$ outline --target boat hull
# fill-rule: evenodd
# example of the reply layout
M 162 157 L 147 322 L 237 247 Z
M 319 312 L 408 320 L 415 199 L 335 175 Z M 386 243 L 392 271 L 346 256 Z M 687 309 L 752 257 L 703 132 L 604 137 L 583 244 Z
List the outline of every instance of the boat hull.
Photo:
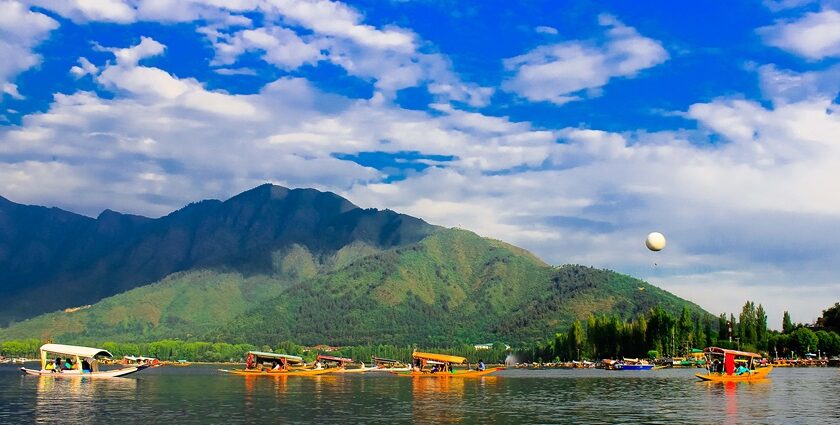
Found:
M 332 371 L 329 369 L 317 369 L 295 370 L 262 371 L 239 369 L 228 370 L 220 369 L 220 371 L 237 375 L 248 376 L 313 376 L 325 374 Z
M 142 366 L 131 367 L 105 371 L 93 372 L 82 372 L 75 370 L 68 370 L 60 372 L 55 372 L 51 370 L 37 370 L 24 368 L 20 368 L 21 372 L 26 375 L 43 376 L 58 378 L 110 378 L 126 376 L 144 369 L 148 367 L 147 365 L 140 365 Z
M 772 370 L 774 366 L 769 366 L 756 369 L 750 373 L 746 373 L 741 375 L 729 375 L 717 373 L 705 374 L 695 374 L 696 377 L 703 381 L 720 382 L 748 382 L 766 379 L 769 374 Z
M 485 376 L 500 370 L 504 370 L 506 368 L 501 367 L 499 368 L 491 368 L 483 371 L 471 370 L 458 370 L 453 373 L 451 372 L 441 372 L 437 373 L 409 371 L 407 372 L 390 372 L 394 375 L 402 377 L 429 378 L 468 378 Z

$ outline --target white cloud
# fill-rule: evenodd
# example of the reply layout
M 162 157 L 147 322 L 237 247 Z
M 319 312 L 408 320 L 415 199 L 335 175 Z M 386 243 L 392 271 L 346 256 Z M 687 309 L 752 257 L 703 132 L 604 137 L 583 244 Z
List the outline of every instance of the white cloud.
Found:
M 535 31 L 539 33 L 546 34 L 554 35 L 558 34 L 558 30 L 556 28 L 548 26 L 536 26 Z
M 59 25 L 56 21 L 43 14 L 31 11 L 25 6 L 19 2 L 2 0 L 0 4 L 0 59 L 0 87 L 2 87 L 2 93 L 18 98 L 23 97 L 18 93 L 17 86 L 11 82 L 19 73 L 39 64 L 42 59 L 31 50 L 40 42 L 45 39 L 51 30 L 55 29 Z
M 830 100 L 836 98 L 840 89 L 840 65 L 836 65 L 820 71 L 809 71 L 800 73 L 788 70 L 780 69 L 769 63 L 758 68 L 762 92 L 766 97 L 776 102 L 790 103 L 815 98 L 820 98 Z
M 288 70 L 295 69 L 305 64 L 313 64 L 323 59 L 317 42 L 308 43 L 302 39 L 293 31 L 286 28 L 276 27 L 249 29 L 240 31 L 230 35 L 216 32 L 213 40 L 217 53 L 216 57 L 213 62 L 214 65 L 228 65 L 233 64 L 238 56 L 248 51 L 264 51 L 263 60 L 280 68 Z
M 81 56 L 78 60 L 79 65 L 75 65 L 70 69 L 70 73 L 78 79 L 83 77 L 87 75 L 94 75 L 98 73 L 98 68 L 94 65 L 87 59 Z
M 28 0 L 28 3 L 40 7 L 52 10 L 62 15 L 75 21 L 101 21 L 123 23 L 133 22 L 136 16 L 134 8 L 122 0 Z
M 600 25 L 607 27 L 606 40 L 602 45 L 591 41 L 572 41 L 538 47 L 528 53 L 505 60 L 505 67 L 514 73 L 513 77 L 504 82 L 503 88 L 533 101 L 544 101 L 561 104 L 578 99 L 586 95 L 585 91 L 598 89 L 607 84 L 610 79 L 618 77 L 632 77 L 642 70 L 660 64 L 668 59 L 668 54 L 659 42 L 639 35 L 635 29 L 624 25 L 611 15 L 600 15 L 599 20 Z
M 819 12 L 811 12 L 796 20 L 781 21 L 771 26 L 759 28 L 758 32 L 768 44 L 812 60 L 818 60 L 828 57 L 835 57 L 840 56 L 840 13 L 831 9 L 826 9 Z

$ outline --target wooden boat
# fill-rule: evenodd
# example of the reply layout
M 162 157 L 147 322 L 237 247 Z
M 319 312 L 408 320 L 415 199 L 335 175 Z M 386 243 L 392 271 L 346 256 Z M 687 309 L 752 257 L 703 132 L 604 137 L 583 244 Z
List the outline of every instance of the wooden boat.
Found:
M 414 352 L 413 357 L 415 366 L 412 370 L 404 372 L 389 372 L 395 375 L 403 377 L 446 378 L 456 377 L 461 378 L 474 377 L 478 377 L 490 374 L 500 370 L 504 370 L 504 367 L 490 368 L 483 370 L 456 370 L 452 368 L 452 364 L 462 364 L 466 362 L 466 358 L 462 357 L 442 354 L 432 353 Z M 432 364 L 432 369 L 427 367 Z
M 125 376 L 145 369 L 149 365 L 140 365 L 118 369 L 102 371 L 99 370 L 99 359 L 113 357 L 111 353 L 104 349 L 60 344 L 44 344 L 40 349 L 40 358 L 41 366 L 40 370 L 20 368 L 21 372 L 27 375 L 49 376 L 59 378 L 81 377 L 90 378 L 108 378 Z M 56 370 L 53 362 L 47 360 L 50 353 L 55 354 L 63 359 L 69 356 L 73 359 L 73 367 L 68 369 L 60 368 Z M 88 363 L 90 367 L 83 370 L 83 363 Z
M 330 369 L 320 368 L 308 368 L 301 357 L 292 355 L 255 351 L 249 351 L 246 356 L 246 368 L 229 370 L 225 369 L 219 369 L 220 371 L 237 375 L 254 376 L 311 376 L 329 373 Z
M 327 373 L 362 373 L 377 369 L 374 367 L 367 367 L 362 363 L 360 368 L 347 368 L 349 364 L 355 363 L 354 359 L 325 355 L 318 355 L 316 358 L 316 369 L 322 368 L 327 369 Z
M 762 356 L 756 353 L 725 349 L 714 347 L 710 347 L 703 350 L 706 357 L 707 372 L 704 374 L 699 373 L 694 376 L 704 381 L 723 382 L 745 382 L 762 380 L 766 378 L 772 370 L 774 366 L 757 367 L 757 361 Z M 736 362 L 742 363 L 748 370 L 740 374 L 736 373 Z
M 373 356 L 371 359 L 373 364 L 375 365 L 372 371 L 381 372 L 408 372 L 412 368 L 397 360 Z

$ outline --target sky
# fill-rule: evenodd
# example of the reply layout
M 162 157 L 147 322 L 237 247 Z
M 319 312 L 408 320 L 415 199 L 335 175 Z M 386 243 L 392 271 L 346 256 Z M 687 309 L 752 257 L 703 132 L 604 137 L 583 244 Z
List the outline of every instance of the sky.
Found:
M 695 302 L 712 313 L 739 312 L 747 299 L 765 305 L 771 328 L 779 329 L 785 309 L 796 322 L 811 322 L 840 298 L 840 1 L 781 0 L 722 2 L 363 0 L 344 3 L 325 0 L 0 0 L 0 195 L 19 203 L 54 206 L 95 217 L 104 209 L 158 217 L 199 199 L 224 199 L 265 182 L 334 191 L 362 207 L 390 208 L 444 226 L 464 228 L 526 248 L 552 264 L 585 264 L 631 274 Z M 644 248 L 646 234 L 661 231 L 669 241 L 665 250 L 655 253 Z

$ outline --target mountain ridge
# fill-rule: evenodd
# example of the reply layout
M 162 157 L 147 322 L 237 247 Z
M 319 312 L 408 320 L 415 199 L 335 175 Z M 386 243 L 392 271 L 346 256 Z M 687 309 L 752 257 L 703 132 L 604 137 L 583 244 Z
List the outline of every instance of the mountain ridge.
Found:
M 192 203 L 165 216 L 155 219 L 104 210 L 96 219 L 55 208 L 21 205 L 10 201 L 0 207 L 0 291 L 4 296 L 0 301 L 0 325 L 57 309 L 92 303 L 102 298 L 159 280 L 172 273 L 197 268 L 217 267 L 237 269 L 246 273 L 271 271 L 271 251 L 296 243 L 307 246 L 311 251 L 328 255 L 357 240 L 385 248 L 416 241 L 438 228 L 419 219 L 387 210 L 361 209 L 336 194 L 309 189 L 289 189 L 267 183 L 223 201 L 211 200 Z M 54 297 L 29 298 L 28 293 L 61 295 Z

